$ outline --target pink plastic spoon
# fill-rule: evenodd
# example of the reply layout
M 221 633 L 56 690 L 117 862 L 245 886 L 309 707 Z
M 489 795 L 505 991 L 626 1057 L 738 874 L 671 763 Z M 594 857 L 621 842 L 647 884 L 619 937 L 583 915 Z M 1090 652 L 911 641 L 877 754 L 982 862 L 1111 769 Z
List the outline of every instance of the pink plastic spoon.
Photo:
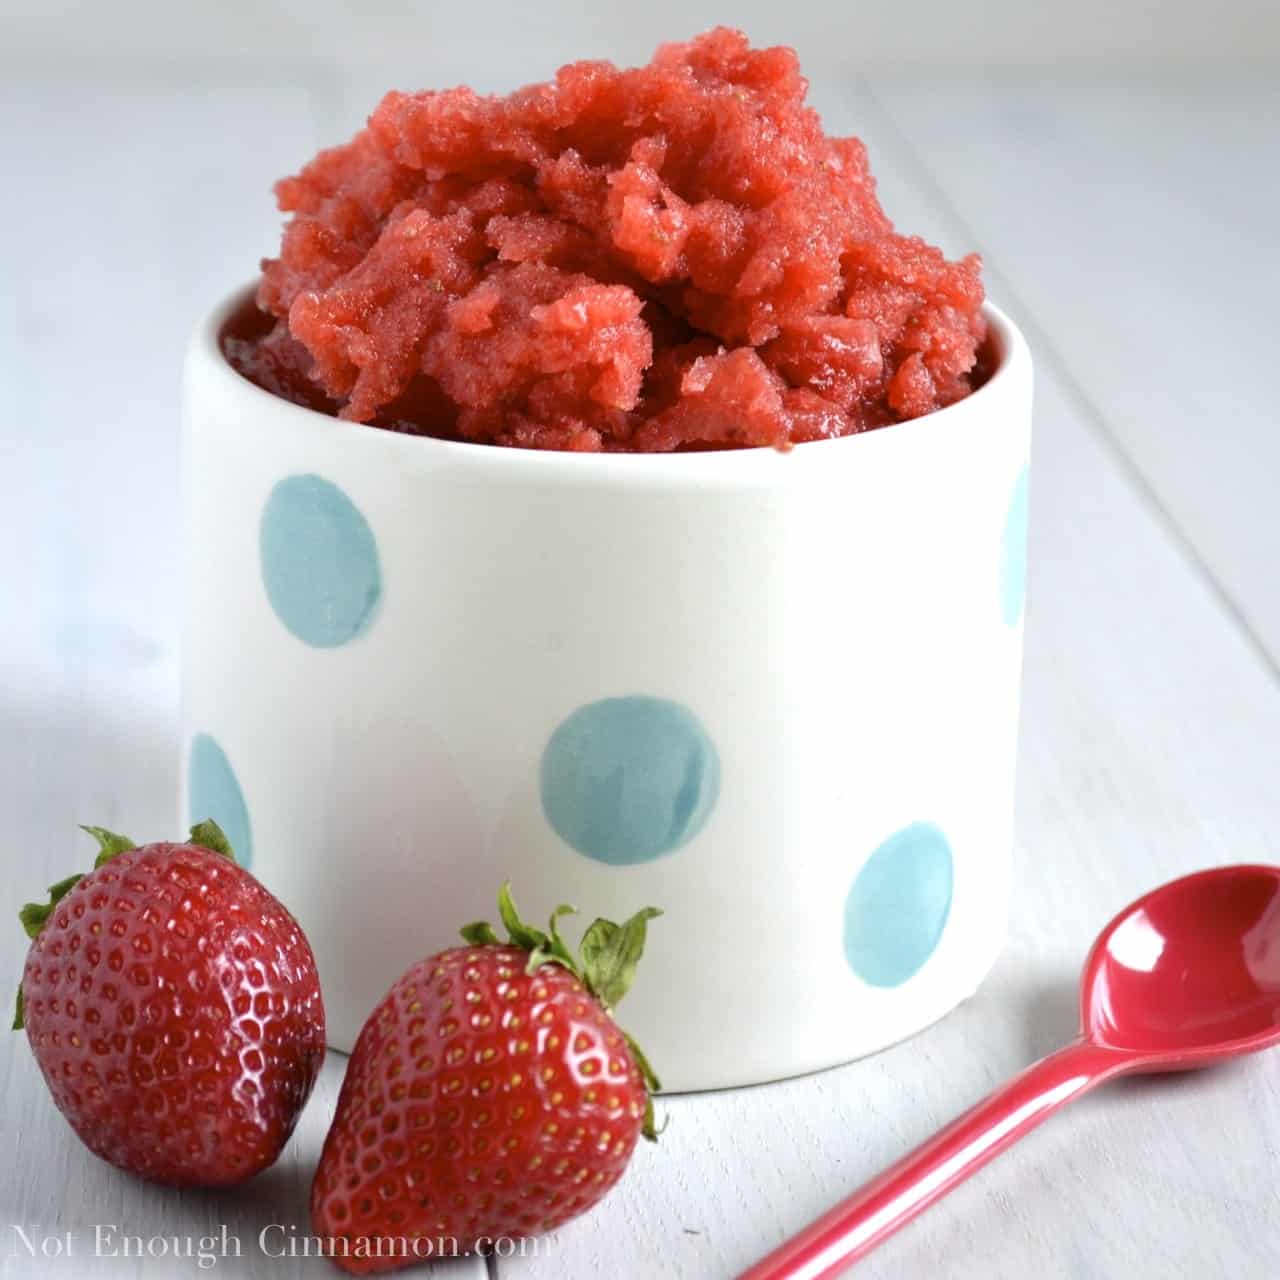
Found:
M 1203 871 L 1161 886 L 1125 909 L 1104 929 L 1086 959 L 1081 982 L 1081 1034 L 1064 1048 L 1041 1060 L 748 1270 L 740 1280 L 817 1280 L 838 1274 L 1069 1101 L 1117 1075 L 1193 1069 L 1280 1043 L 1280 867 L 1246 865 Z

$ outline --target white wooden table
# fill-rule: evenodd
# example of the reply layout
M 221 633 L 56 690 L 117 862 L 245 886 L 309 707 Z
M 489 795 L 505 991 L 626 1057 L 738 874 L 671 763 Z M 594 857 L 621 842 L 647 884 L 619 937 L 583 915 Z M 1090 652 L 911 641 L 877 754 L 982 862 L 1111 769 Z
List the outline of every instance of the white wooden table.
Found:
M 938 79 L 832 68 L 815 75 L 814 94 L 832 129 L 866 137 L 890 214 L 955 252 L 977 247 L 987 256 L 989 291 L 1025 325 L 1038 365 L 1031 571 L 1015 890 L 1009 943 L 985 988 L 942 1024 L 873 1059 L 789 1083 L 664 1102 L 671 1124 L 659 1148 L 641 1150 L 623 1184 L 595 1213 L 552 1236 L 538 1256 L 488 1263 L 504 1279 L 730 1275 L 1073 1029 L 1075 972 L 1097 926 L 1147 886 L 1205 865 L 1280 858 L 1280 431 L 1275 406 L 1280 278 L 1280 68 L 1208 76 Z M 7 910 L 85 856 L 73 825 L 89 820 L 147 836 L 177 830 L 178 362 L 191 323 L 277 242 L 269 182 L 353 129 L 384 87 L 453 82 L 470 74 L 441 56 L 359 70 L 68 69 L 0 61 L 0 812 Z M 1197 1076 L 1115 1086 L 1079 1104 L 936 1208 L 865 1263 L 865 1276 L 1247 1278 L 1280 1275 L 1280 1055 Z M 24 1039 L 9 1037 L 0 1058 L 0 1273 L 17 1276 L 200 1275 L 196 1260 L 93 1257 L 95 1223 L 138 1237 L 238 1235 L 244 1256 L 218 1259 L 218 1275 L 290 1277 L 323 1265 L 264 1257 L 256 1233 L 270 1222 L 305 1228 L 306 1191 L 345 1061 L 336 1055 L 279 1166 L 231 1195 L 165 1192 L 120 1176 L 81 1149 L 47 1100 Z M 68 1233 L 76 1261 L 31 1259 L 14 1225 L 35 1241 Z M 0 975 L 18 976 L 24 944 L 17 923 L 0 932 Z M 476 87 L 502 87 L 554 65 L 547 57 L 526 73 L 489 67 Z M 465 1260 L 427 1273 L 478 1278 L 486 1264 Z

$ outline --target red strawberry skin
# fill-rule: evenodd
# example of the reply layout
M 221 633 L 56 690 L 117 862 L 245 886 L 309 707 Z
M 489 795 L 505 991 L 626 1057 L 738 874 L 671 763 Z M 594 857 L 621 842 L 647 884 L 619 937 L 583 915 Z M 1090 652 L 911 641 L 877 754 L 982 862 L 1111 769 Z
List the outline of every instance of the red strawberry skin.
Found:
M 643 1125 L 647 1096 L 643 1078 L 617 1025 L 571 972 L 550 963 L 527 975 L 529 952 L 515 946 L 485 945 L 450 949 L 410 967 L 371 1014 L 355 1046 L 312 1189 L 312 1230 L 331 1243 L 334 1262 L 353 1274 L 387 1271 L 427 1256 L 443 1236 L 456 1238 L 459 1251 L 475 1248 L 484 1237 L 521 1237 L 549 1231 L 594 1205 L 619 1179 L 630 1159 Z
M 275 1161 L 313 1087 L 324 1056 L 324 1013 L 317 971 L 308 941 L 292 917 L 260 883 L 229 858 L 194 844 L 159 843 L 127 850 L 83 878 L 58 904 L 30 947 L 22 980 L 25 1027 L 35 1057 L 57 1105 L 86 1146 L 108 1162 L 146 1179 L 175 1186 L 236 1184 Z

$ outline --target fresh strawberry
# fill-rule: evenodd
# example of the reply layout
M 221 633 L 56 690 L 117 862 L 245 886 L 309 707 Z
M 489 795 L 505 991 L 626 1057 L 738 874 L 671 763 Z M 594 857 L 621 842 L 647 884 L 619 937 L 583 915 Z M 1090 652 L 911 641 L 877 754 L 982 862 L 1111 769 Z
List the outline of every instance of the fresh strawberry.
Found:
M 444 1236 L 469 1251 L 499 1237 L 521 1237 L 549 1231 L 593 1206 L 622 1176 L 640 1135 L 655 1138 L 650 1091 L 661 1087 L 640 1050 L 613 1021 L 612 1010 L 629 986 L 643 950 L 647 921 L 661 912 L 646 907 L 621 926 L 599 918 L 587 930 L 576 958 L 559 934 L 558 919 L 573 908 L 558 907 L 545 933 L 522 922 L 505 885 L 498 906 L 511 942 L 501 943 L 488 923 L 471 924 L 461 931 L 468 945 L 441 952 L 414 965 L 397 981 L 366 1022 L 353 1052 L 312 1189 L 312 1224 L 338 1266 L 357 1274 L 390 1270 L 431 1254 Z
M 324 1012 L 316 967 L 308 941 L 290 914 L 254 877 L 235 863 L 225 837 L 213 822 L 192 828 L 190 842 L 134 846 L 128 839 L 97 828 L 85 828 L 101 845 L 94 871 L 52 885 L 48 904 L 28 904 L 20 913 L 31 942 L 19 991 L 15 1029 L 25 1026 L 34 1055 L 59 1109 L 92 1152 L 126 1171 L 165 1184 L 214 1186 L 242 1182 L 276 1161 L 313 1086 L 324 1056 Z

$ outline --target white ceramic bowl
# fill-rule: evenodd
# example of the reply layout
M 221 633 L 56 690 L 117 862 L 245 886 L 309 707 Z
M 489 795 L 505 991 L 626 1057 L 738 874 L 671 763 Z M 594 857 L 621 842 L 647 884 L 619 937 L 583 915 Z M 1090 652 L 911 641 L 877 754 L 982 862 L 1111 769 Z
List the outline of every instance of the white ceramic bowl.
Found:
M 186 499 L 191 593 L 185 649 L 185 810 L 220 820 L 256 874 L 291 908 L 309 935 L 321 970 L 333 1046 L 348 1050 L 372 1006 L 408 964 L 455 941 L 462 922 L 492 915 L 496 888 L 507 877 L 530 919 L 565 901 L 616 919 L 650 903 L 665 908 L 621 1017 L 673 1091 L 740 1085 L 804 1072 L 873 1052 L 926 1026 L 977 989 L 1005 935 L 1020 664 L 1031 373 L 1026 343 L 999 310 L 987 308 L 1000 361 L 993 378 L 967 400 L 918 421 L 781 453 L 766 449 L 673 455 L 577 455 L 449 443 L 348 424 L 274 398 L 237 375 L 219 354 L 218 331 L 244 291 L 220 306 L 195 334 L 186 370 Z

